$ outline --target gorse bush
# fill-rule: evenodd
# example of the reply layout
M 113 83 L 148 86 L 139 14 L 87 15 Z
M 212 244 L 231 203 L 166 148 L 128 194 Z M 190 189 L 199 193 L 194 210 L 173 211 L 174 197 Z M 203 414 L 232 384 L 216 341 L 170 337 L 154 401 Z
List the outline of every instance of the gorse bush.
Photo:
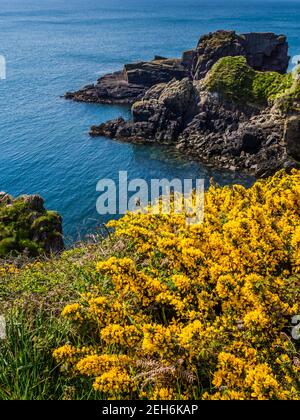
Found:
M 119 221 L 110 223 L 116 230 L 114 238 L 120 238 L 127 243 L 126 251 L 120 256 L 109 256 L 96 265 L 98 279 L 89 290 L 63 309 L 62 317 L 70 323 L 70 334 L 52 354 L 67 378 L 89 378 L 94 391 L 104 398 L 196 399 L 300 399 L 300 369 L 299 342 L 292 340 L 291 321 L 293 316 L 300 314 L 300 172 L 295 170 L 292 174 L 279 173 L 270 179 L 256 182 L 249 190 L 239 186 L 221 188 L 213 185 L 206 194 L 204 224 L 187 226 L 185 215 L 128 214 Z

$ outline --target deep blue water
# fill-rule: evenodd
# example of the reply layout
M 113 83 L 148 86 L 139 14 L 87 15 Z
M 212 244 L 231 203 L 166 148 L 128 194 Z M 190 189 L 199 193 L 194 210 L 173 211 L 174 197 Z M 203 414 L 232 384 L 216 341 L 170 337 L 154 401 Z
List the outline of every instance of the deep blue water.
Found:
M 74 238 L 88 226 L 92 227 L 108 220 L 97 215 L 95 205 L 97 197 L 96 184 L 100 178 L 117 178 L 119 170 L 127 170 L 130 178 L 187 178 L 204 177 L 208 180 L 212 176 L 221 184 L 236 182 L 249 183 L 249 179 L 224 172 L 207 169 L 195 162 L 190 162 L 173 151 L 160 147 L 135 146 L 106 139 L 90 139 L 87 133 L 90 126 L 120 115 L 129 116 L 129 110 L 121 107 L 80 104 L 69 102 L 59 98 L 64 92 L 76 89 L 95 80 L 99 75 L 119 69 L 124 63 L 142 59 L 150 59 L 156 54 L 167 56 L 179 56 L 183 50 L 195 47 L 201 34 L 218 29 L 234 29 L 238 31 L 271 31 L 288 34 L 291 55 L 300 54 L 300 1 L 236 0 L 70 0 L 0 0 L 0 53 L 7 59 L 7 79 L 0 82 L 0 189 L 15 195 L 23 193 L 40 193 L 46 200 L 47 207 L 57 210 L 63 215 L 65 234 Z

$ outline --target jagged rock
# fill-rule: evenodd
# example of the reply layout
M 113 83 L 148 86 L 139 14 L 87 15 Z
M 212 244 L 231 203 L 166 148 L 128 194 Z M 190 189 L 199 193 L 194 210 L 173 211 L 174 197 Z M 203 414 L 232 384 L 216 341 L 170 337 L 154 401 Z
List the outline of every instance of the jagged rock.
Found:
M 90 135 L 93 137 L 100 136 L 108 137 L 117 138 L 117 131 L 123 128 L 127 124 L 125 120 L 122 118 L 118 118 L 118 119 L 110 121 L 109 121 L 98 126 L 92 126 L 90 131 Z
M 241 36 L 244 40 L 243 44 L 246 51 L 246 57 L 249 65 L 256 70 L 263 71 L 275 71 L 281 73 L 286 73 L 289 65 L 288 46 L 286 36 L 282 35 L 276 35 L 272 33 L 248 33 Z
M 25 195 L 20 197 L 28 206 L 31 210 L 38 212 L 42 212 L 45 211 L 43 198 L 38 195 Z
M 217 32 L 202 36 L 200 39 L 194 55 L 192 70 L 192 74 L 195 80 L 199 80 L 205 77 L 207 73 L 212 67 L 221 57 L 232 56 L 245 56 L 246 52 L 239 36 L 233 31 L 217 31 Z
M 195 117 L 192 121 L 180 135 L 178 141 L 178 148 L 190 156 L 212 166 L 231 169 L 248 172 L 256 176 L 267 176 L 282 168 L 286 161 L 285 148 L 283 142 L 285 118 L 281 115 L 274 114 L 270 108 L 259 114 L 248 115 L 241 113 L 239 109 L 234 111 L 232 104 L 220 103 L 210 96 L 203 106 L 205 111 Z M 264 119 L 268 120 L 268 124 L 262 122 L 262 114 Z M 267 142 L 272 136 L 272 143 Z
M 123 140 L 129 140 L 135 142 L 148 142 L 171 143 L 175 141 L 182 130 L 198 111 L 198 103 L 199 99 L 197 90 L 191 81 L 187 78 L 180 81 L 175 80 L 165 84 L 161 84 L 149 90 L 142 101 L 136 102 L 132 108 L 132 114 L 133 120 L 125 123 L 124 119 L 118 119 L 96 126 L 92 127 L 90 134 L 93 136 L 102 135 Z

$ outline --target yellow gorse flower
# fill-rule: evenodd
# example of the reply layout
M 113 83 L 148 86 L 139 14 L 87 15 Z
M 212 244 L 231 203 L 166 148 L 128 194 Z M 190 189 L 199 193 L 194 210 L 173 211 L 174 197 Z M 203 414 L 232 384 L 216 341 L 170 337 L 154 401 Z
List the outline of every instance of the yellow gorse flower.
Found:
M 135 388 L 133 383 L 130 377 L 126 371 L 118 368 L 112 368 L 112 369 L 104 373 L 100 376 L 96 378 L 93 387 L 95 391 L 99 391 L 103 393 L 109 394 L 111 393 L 115 395 L 125 394 L 132 392 Z

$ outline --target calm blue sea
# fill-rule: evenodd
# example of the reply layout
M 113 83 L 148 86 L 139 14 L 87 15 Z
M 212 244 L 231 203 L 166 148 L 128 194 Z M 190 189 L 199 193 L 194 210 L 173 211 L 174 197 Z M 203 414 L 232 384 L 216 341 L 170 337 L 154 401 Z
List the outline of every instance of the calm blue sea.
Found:
M 96 184 L 99 179 L 106 178 L 117 179 L 119 170 L 127 170 L 130 178 L 175 178 L 205 177 L 207 181 L 212 177 L 222 184 L 237 182 L 250 183 L 247 178 L 205 168 L 199 164 L 187 160 L 173 151 L 160 147 L 134 146 L 102 138 L 92 139 L 87 134 L 90 126 L 120 115 L 129 116 L 129 110 L 123 107 L 79 104 L 66 101 L 60 98 L 64 92 L 77 89 L 105 73 L 119 69 L 125 63 L 142 59 L 150 59 L 156 54 L 167 56 L 178 56 L 184 49 L 194 48 L 201 34 L 218 29 L 234 29 L 238 31 L 271 31 L 288 34 L 291 55 L 300 54 L 300 1 L 216 0 L 0 0 L 0 54 L 5 56 L 7 61 L 7 79 L 0 82 L 0 189 L 15 195 L 26 193 L 40 193 L 46 200 L 47 207 L 57 210 L 63 215 L 65 235 L 74 238 L 108 219 L 97 215 L 95 205 L 97 197 Z

